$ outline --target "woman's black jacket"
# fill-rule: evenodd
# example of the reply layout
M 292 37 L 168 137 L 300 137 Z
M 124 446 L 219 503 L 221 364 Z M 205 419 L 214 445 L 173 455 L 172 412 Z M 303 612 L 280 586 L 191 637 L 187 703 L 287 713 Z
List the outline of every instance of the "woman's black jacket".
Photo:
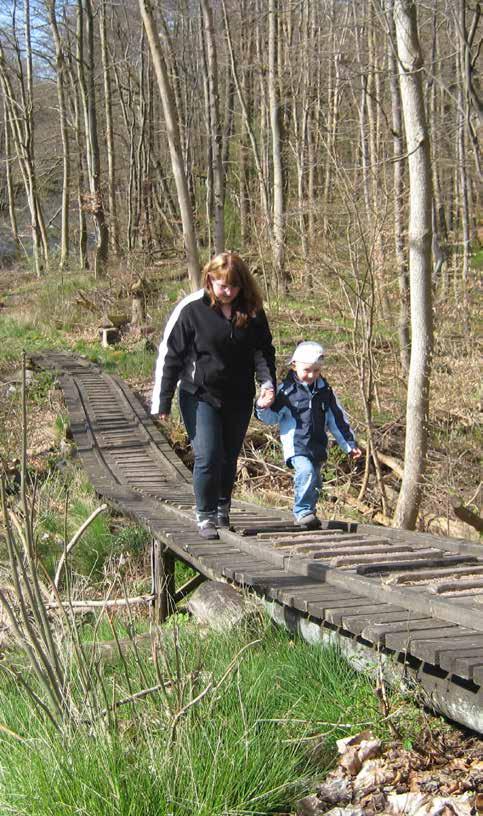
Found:
M 169 319 L 159 348 L 152 399 L 151 414 L 169 413 L 173 396 L 178 382 L 182 388 L 192 393 L 199 394 L 200 398 L 218 407 L 227 402 L 251 401 L 255 393 L 254 376 L 260 384 L 276 385 L 275 356 L 271 335 L 264 310 L 260 311 L 242 328 L 238 328 L 218 310 L 212 307 L 206 291 L 202 289 L 186 297 L 177 304 Z

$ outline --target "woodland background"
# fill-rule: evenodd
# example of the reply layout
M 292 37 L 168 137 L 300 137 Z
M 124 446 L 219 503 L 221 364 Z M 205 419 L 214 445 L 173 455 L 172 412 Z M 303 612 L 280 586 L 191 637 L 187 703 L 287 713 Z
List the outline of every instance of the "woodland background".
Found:
M 88 271 L 103 289 L 107 285 L 124 297 L 134 286 L 143 301 L 138 323 L 155 314 L 156 300 L 169 299 L 167 280 L 188 274 L 188 285 L 198 285 L 200 266 L 211 254 L 226 247 L 240 250 L 258 276 L 268 302 L 281 360 L 293 340 L 316 336 L 337 346 L 347 365 L 343 384 L 357 385 L 357 419 L 367 439 L 366 470 L 357 496 L 363 500 L 370 479 L 374 479 L 384 517 L 392 513 L 376 448 L 384 450 L 401 455 L 406 465 L 409 490 L 396 515 L 400 525 L 415 526 L 427 446 L 429 383 L 434 353 L 442 352 L 435 394 L 448 397 L 440 412 L 473 427 L 475 402 L 476 285 L 481 256 L 479 212 L 481 97 L 478 74 L 480 3 L 469 0 L 361 0 L 264 0 L 180 2 L 81 0 L 74 2 L 2 2 L 0 22 L 0 75 L 3 104 L 0 175 L 1 251 L 4 266 L 19 259 L 40 278 L 65 281 L 75 273 Z M 384 422 L 392 413 L 394 427 L 398 424 L 408 385 L 406 451 L 401 451 L 401 438 L 388 438 Z M 404 107 L 404 84 L 412 84 L 420 108 Z M 290 296 L 303 303 L 302 316 L 291 315 Z M 474 500 L 474 476 L 462 503 Z M 418 372 L 410 374 L 411 340 Z M 449 356 L 459 371 L 450 371 Z
M 303 813 L 301 802 L 337 763 L 336 740 L 369 728 L 384 741 L 384 791 L 421 791 L 460 799 L 463 814 L 480 806 L 481 746 L 449 724 L 429 717 L 417 689 L 386 688 L 379 656 L 372 673 L 356 674 L 336 649 L 318 649 L 274 627 L 256 609 L 232 632 L 205 632 L 180 606 L 162 627 L 153 627 L 144 606 L 60 615 L 61 605 L 122 600 L 152 593 L 148 532 L 100 502 L 77 461 L 59 385 L 54 375 L 29 365 L 29 354 L 52 348 L 80 354 L 122 377 L 148 405 L 159 335 L 176 302 L 198 284 L 201 265 L 223 247 L 240 250 L 261 283 L 282 376 L 296 342 L 314 338 L 327 348 L 323 369 L 345 407 L 366 456 L 357 466 L 330 448 L 319 515 L 415 527 L 433 533 L 478 539 L 481 453 L 481 352 L 477 288 L 483 264 L 480 206 L 482 93 L 478 75 L 481 3 L 473 0 L 216 0 L 151 2 L 147 0 L 0 0 L 0 453 L 3 519 L 0 523 L 0 810 L 27 816 L 119 816 Z M 253 419 L 238 466 L 236 498 L 286 507 L 292 504 L 292 479 L 282 462 L 277 435 Z M 177 409 L 163 430 L 188 465 L 191 453 Z M 57 609 L 51 608 L 52 582 L 68 548 Z M 378 790 L 363 802 L 367 815 L 386 807 Z M 176 589 L 195 572 L 177 560 Z M 117 330 L 116 343 L 103 347 L 99 328 Z M 26 390 L 22 389 L 22 352 L 27 351 Z

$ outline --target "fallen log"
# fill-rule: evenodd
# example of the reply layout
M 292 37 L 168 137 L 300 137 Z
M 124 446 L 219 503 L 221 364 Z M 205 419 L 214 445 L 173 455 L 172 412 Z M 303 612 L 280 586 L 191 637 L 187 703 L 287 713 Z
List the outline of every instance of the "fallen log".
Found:
M 455 516 L 462 521 L 472 527 L 480 533 L 483 532 L 483 518 L 466 506 L 462 505 L 456 500 L 452 500 L 451 503 Z
M 376 455 L 380 462 L 391 469 L 399 479 L 403 479 L 404 467 L 404 463 L 397 458 L 384 453 L 376 449 Z M 367 451 L 367 441 L 360 437 L 358 440 L 360 447 Z

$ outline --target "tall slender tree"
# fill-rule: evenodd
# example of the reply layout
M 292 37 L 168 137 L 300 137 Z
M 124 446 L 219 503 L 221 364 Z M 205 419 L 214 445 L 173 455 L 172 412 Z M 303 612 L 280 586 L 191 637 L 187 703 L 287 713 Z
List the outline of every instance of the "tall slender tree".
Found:
M 161 98 L 166 126 L 173 173 L 175 180 L 183 227 L 185 251 L 189 275 L 193 288 L 197 288 L 200 280 L 200 266 L 194 220 L 186 175 L 184 170 L 176 108 L 156 25 L 151 0 L 139 0 L 139 5 L 154 68 Z
M 411 530 L 415 526 L 420 504 L 427 447 L 430 373 L 433 335 L 431 278 L 432 198 L 429 137 L 424 104 L 422 81 L 423 61 L 419 39 L 415 0 L 395 0 L 394 12 L 402 103 L 408 156 L 410 200 L 409 229 L 408 233 L 411 304 L 411 352 L 407 394 L 404 473 L 394 519 L 394 525 Z

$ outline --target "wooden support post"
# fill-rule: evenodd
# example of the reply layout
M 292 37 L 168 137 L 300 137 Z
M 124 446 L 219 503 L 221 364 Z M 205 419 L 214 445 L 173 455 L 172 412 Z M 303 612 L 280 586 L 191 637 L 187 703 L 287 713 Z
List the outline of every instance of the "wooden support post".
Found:
M 175 611 L 176 607 L 174 599 L 175 593 L 174 566 L 174 557 L 171 551 L 162 543 L 155 539 L 152 541 L 152 593 L 154 597 L 152 611 L 153 619 L 154 623 L 159 624 L 163 623 L 167 618 L 171 614 Z

